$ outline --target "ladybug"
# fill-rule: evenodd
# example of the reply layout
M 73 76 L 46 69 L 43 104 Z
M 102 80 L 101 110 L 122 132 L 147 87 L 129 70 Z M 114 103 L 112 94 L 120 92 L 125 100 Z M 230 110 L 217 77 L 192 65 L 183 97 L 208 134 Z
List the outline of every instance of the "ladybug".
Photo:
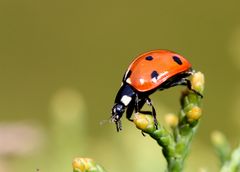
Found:
M 120 120 L 124 112 L 126 111 L 126 116 L 128 120 L 132 121 L 131 116 L 135 110 L 135 113 L 139 112 L 145 114 L 151 114 L 154 118 L 155 127 L 157 128 L 158 123 L 156 117 L 156 112 L 151 100 L 149 97 L 151 94 L 158 90 L 163 90 L 174 86 L 181 85 L 187 86 L 188 89 L 193 91 L 198 95 L 202 97 L 202 95 L 196 91 L 191 88 L 191 81 L 187 78 L 195 72 L 191 67 L 191 63 L 182 56 L 176 53 L 166 50 L 153 50 L 140 55 L 131 63 L 124 75 L 122 80 L 122 84 L 117 94 L 115 99 L 115 103 L 112 109 L 111 121 L 116 124 L 117 131 L 122 130 L 121 122 Z M 147 103 L 151 107 L 151 111 L 143 111 L 141 110 L 145 103 Z

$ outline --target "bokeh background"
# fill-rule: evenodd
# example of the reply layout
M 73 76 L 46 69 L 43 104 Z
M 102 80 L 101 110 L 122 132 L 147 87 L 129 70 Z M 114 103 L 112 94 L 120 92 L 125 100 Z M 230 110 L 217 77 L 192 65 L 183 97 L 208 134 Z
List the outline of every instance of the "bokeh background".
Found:
M 190 172 L 205 169 L 212 171 L 218 171 L 218 161 L 210 142 L 210 135 L 212 131 L 218 129 L 225 133 L 232 145 L 236 146 L 239 140 L 240 120 L 240 31 L 239 10 L 240 2 L 236 0 L 222 1 L 209 1 L 175 0 L 171 1 L 155 0 L 144 1 L 130 0 L 115 1 L 111 0 L 71 0 L 67 1 L 51 0 L 0 0 L 0 172 L 20 172 L 31 171 L 62 172 L 71 171 L 71 161 L 75 156 L 91 157 L 101 164 L 109 171 L 115 172 L 130 171 L 164 171 L 166 163 L 157 144 L 148 137 L 143 137 L 134 125 L 123 119 L 123 129 L 122 133 L 117 133 L 113 124 L 100 125 L 100 122 L 109 118 L 115 95 L 119 88 L 122 77 L 130 62 L 140 53 L 154 49 L 167 49 L 175 51 L 186 57 L 193 65 L 195 69 L 204 72 L 206 79 L 206 88 L 203 106 L 204 113 L 199 130 L 193 141 L 192 149 L 186 164 L 186 171 Z M 176 113 L 179 108 L 179 98 L 182 86 L 154 94 L 152 98 L 157 109 L 159 121 L 163 124 L 164 114 L 171 112 Z

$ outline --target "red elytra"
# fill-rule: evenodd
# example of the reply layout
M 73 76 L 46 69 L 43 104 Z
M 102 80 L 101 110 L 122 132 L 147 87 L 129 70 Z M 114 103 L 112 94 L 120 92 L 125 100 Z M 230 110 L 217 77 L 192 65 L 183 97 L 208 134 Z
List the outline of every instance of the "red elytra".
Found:
M 131 73 L 130 77 L 126 78 L 125 77 L 125 81 L 136 89 L 137 91 L 142 92 L 149 91 L 156 88 L 169 78 L 177 74 L 185 71 L 191 68 L 191 64 L 182 56 L 173 52 L 166 50 L 154 50 L 140 55 L 131 63 L 126 73 L 126 76 L 129 71 L 131 71 Z M 157 77 L 153 80 L 154 79 L 150 76 L 154 70 L 158 73 L 158 77 Z

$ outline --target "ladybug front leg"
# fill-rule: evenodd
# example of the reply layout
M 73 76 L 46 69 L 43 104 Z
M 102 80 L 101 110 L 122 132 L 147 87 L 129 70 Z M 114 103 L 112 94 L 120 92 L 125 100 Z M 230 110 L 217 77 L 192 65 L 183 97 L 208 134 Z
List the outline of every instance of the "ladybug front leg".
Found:
M 127 110 L 126 111 L 126 117 L 129 121 L 133 122 L 133 118 L 132 120 L 131 117 L 135 108 L 135 101 L 132 101 L 128 106 Z
M 134 121 L 131 118 L 132 114 L 135 108 L 135 113 L 138 113 L 139 112 L 143 114 L 152 115 L 154 119 L 154 123 L 157 130 L 158 128 L 158 122 L 156 116 L 156 111 L 154 107 L 150 98 L 148 97 L 144 99 L 140 99 L 136 98 L 136 100 L 131 102 L 128 107 L 127 111 L 126 112 L 126 116 L 129 121 Z M 151 105 L 152 111 L 145 111 L 141 110 L 145 103 L 147 103 L 150 107 Z
M 146 102 L 144 98 L 144 101 L 142 98 L 141 100 L 137 98 L 129 104 L 126 112 L 126 116 L 129 121 L 133 121 L 131 118 L 132 115 L 135 110 L 135 113 L 142 112 L 140 111 L 142 107 L 143 107 Z M 150 113 L 151 115 L 151 112 Z
M 142 99 L 136 103 L 135 108 L 136 113 L 139 112 L 143 114 L 152 115 L 154 118 L 154 123 L 157 130 L 158 126 L 158 122 L 156 116 L 156 111 L 154 107 L 150 98 L 148 97 L 143 99 Z M 145 103 L 147 103 L 150 107 L 151 105 L 152 111 L 145 111 L 141 110 Z
M 146 102 L 150 107 L 151 105 L 152 111 L 152 115 L 154 119 L 154 123 L 157 130 L 158 128 L 158 122 L 156 116 L 156 111 L 154 107 L 150 98 L 148 97 L 146 98 Z
M 121 129 L 122 131 L 122 125 L 120 120 L 115 122 L 117 131 L 118 133 Z

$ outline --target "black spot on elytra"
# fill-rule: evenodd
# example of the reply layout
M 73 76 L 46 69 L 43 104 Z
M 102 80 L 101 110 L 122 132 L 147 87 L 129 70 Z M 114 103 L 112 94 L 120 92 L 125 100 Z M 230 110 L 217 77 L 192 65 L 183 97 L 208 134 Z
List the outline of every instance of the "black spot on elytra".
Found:
M 153 57 L 151 56 L 147 56 L 145 59 L 149 61 L 153 60 Z
M 151 77 L 152 79 L 155 78 L 157 79 L 158 75 L 159 75 L 157 71 L 153 71 L 151 74 Z
M 180 58 L 176 56 L 174 56 L 172 57 L 175 62 L 179 65 L 182 65 L 182 62 Z

